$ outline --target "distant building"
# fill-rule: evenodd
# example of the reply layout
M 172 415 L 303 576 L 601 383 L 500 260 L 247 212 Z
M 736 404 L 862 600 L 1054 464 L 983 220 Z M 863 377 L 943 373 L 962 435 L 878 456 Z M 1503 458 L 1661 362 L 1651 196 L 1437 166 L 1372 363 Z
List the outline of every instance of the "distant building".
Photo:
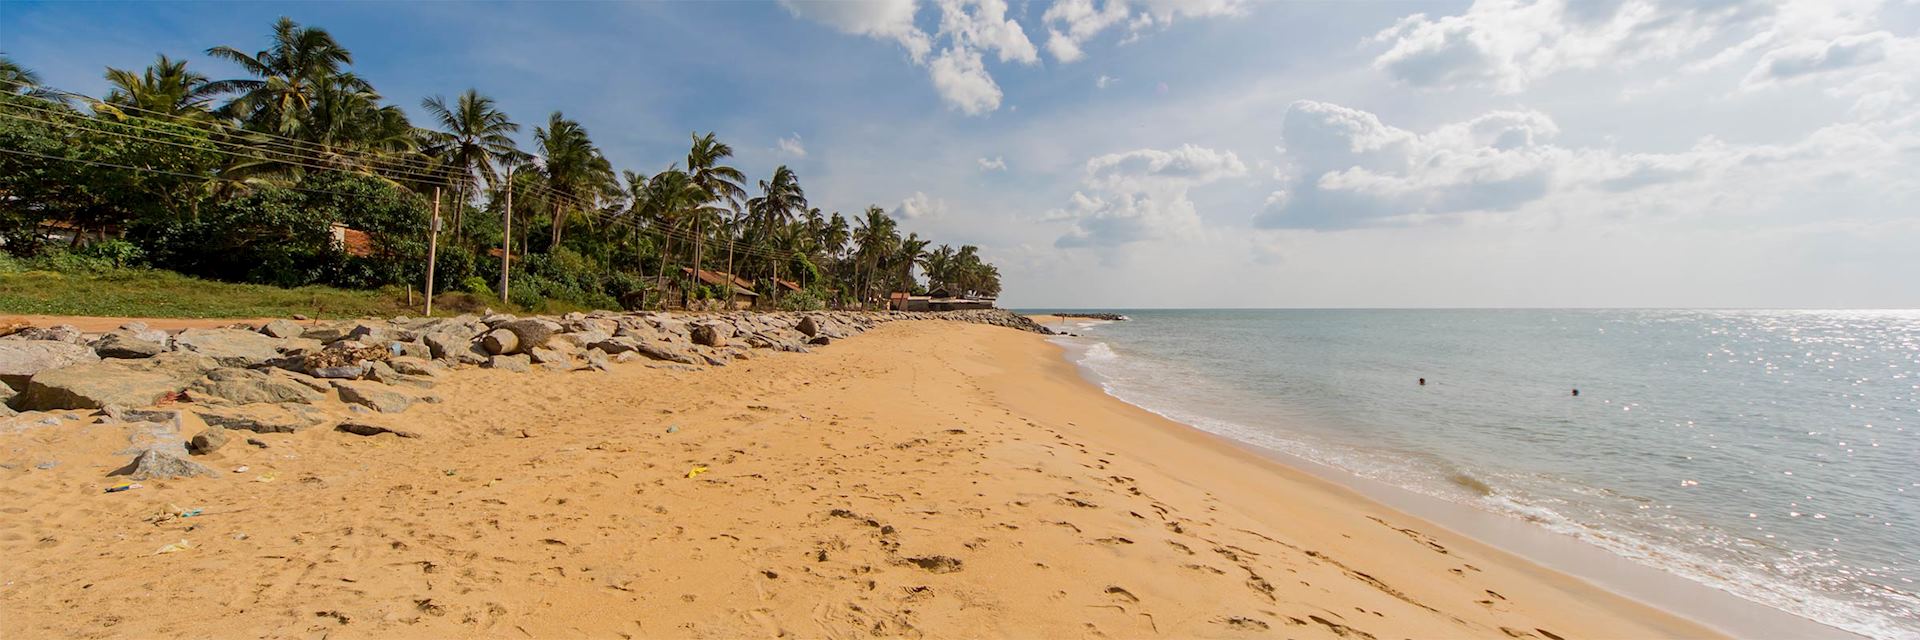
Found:
M 729 273 L 700 269 L 697 274 L 697 279 L 708 286 L 731 287 L 731 296 L 728 302 L 729 306 L 736 309 L 744 309 L 752 307 L 759 299 L 759 294 L 753 291 L 753 282 Z M 681 267 L 682 275 L 695 275 L 695 270 L 687 267 Z
M 330 227 L 331 242 L 334 248 L 341 251 L 347 255 L 355 257 L 368 257 L 374 255 L 374 244 L 370 235 L 366 232 L 350 228 L 340 223 L 332 223 Z

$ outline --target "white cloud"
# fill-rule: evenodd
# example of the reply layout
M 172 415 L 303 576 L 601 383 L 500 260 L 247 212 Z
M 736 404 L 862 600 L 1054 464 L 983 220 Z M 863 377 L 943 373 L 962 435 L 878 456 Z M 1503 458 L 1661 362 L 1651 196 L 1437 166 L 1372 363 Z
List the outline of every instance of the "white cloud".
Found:
M 1042 21 L 1048 25 L 1047 49 L 1059 63 L 1072 63 L 1084 58 L 1084 46 L 1087 41 L 1109 28 L 1124 25 L 1129 33 L 1122 44 L 1136 40 L 1146 29 L 1171 26 L 1176 17 L 1187 18 L 1241 15 L 1245 11 L 1242 0 L 1108 0 L 1100 4 L 1093 0 L 1057 0 L 1042 16 Z
M 1700 47 L 1730 26 L 1746 23 L 1773 10 L 1772 4 L 1758 0 L 1730 0 L 1708 3 L 1673 0 L 1478 0 L 1462 15 L 1436 17 L 1414 13 L 1371 39 L 1390 46 L 1374 60 L 1374 68 L 1407 85 L 1430 88 L 1487 86 L 1504 93 L 1516 93 L 1539 78 L 1568 69 L 1614 68 L 1645 61 L 1671 58 Z
M 803 145 L 799 134 L 795 133 L 790 137 L 785 137 L 777 139 L 777 149 L 783 153 L 795 157 L 807 157 L 807 151 Z
M 1776 48 L 1764 54 L 1743 82 L 1743 86 L 1750 89 L 1768 86 L 1780 82 L 1791 82 L 1806 77 L 1870 65 L 1886 60 L 1898 40 L 1892 35 L 1884 30 L 1870 33 L 1841 36 L 1828 41 L 1806 40 Z
M 1172 150 L 1144 149 L 1098 156 L 1087 160 L 1083 185 L 1094 192 L 1075 191 L 1066 208 L 1049 212 L 1047 220 L 1072 222 L 1071 228 L 1054 243 L 1061 248 L 1115 247 L 1145 240 L 1168 237 L 1192 238 L 1201 230 L 1197 208 L 1187 195 L 1189 188 L 1247 174 L 1247 167 L 1235 154 L 1187 144 Z
M 1100 89 L 1104 89 L 1118 82 L 1118 78 L 1114 78 L 1103 74 L 1098 77 L 1095 82 L 1096 88 Z
M 1002 157 L 997 156 L 991 159 L 982 157 L 977 159 L 978 166 L 984 171 L 1007 171 L 1007 164 Z
M 945 214 L 948 208 L 944 201 L 933 198 L 922 192 L 917 191 L 910 196 L 900 202 L 891 213 L 898 218 L 910 220 L 939 217 Z
M 934 58 L 929 68 L 935 88 L 952 106 L 969 115 L 978 115 L 996 110 L 999 106 L 1003 95 L 998 85 L 986 71 L 979 52 L 962 48 L 949 48 Z
M 922 62 L 931 51 L 932 43 L 928 35 L 915 26 L 914 19 L 917 9 L 916 0 L 780 0 L 780 4 L 795 16 L 828 25 L 846 33 L 894 41 L 900 44 L 914 62 Z
M 1016 62 L 1031 64 L 1038 62 L 1037 50 L 1017 22 L 1006 17 L 1007 5 L 1005 0 L 938 0 L 941 16 L 939 34 L 948 37 L 953 45 L 958 48 L 995 52 L 1000 62 Z

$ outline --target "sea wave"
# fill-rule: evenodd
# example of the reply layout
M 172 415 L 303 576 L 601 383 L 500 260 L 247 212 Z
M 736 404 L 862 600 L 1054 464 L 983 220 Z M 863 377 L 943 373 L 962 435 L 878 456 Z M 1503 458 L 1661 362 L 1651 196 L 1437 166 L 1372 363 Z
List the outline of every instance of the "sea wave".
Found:
M 1197 411 L 1169 390 L 1203 384 L 1197 372 L 1118 353 L 1109 343 L 1097 339 L 1062 337 L 1082 370 L 1111 396 L 1167 418 L 1206 431 L 1436 498 L 1536 524 L 1548 530 L 1580 540 L 1637 563 L 1659 569 L 1757 603 L 1874 638 L 1911 638 L 1916 636 L 1891 617 L 1745 567 L 1737 559 L 1721 558 L 1667 545 L 1606 523 L 1578 521 L 1547 505 L 1566 502 L 1526 491 L 1525 484 L 1495 473 L 1475 474 L 1425 452 L 1372 452 L 1333 445 L 1299 434 L 1217 418 Z M 1695 539 L 1722 538 L 1717 543 L 1702 543 L 1705 549 L 1721 549 L 1739 536 L 1696 526 Z M 1573 492 L 1595 492 L 1591 488 L 1570 487 Z M 1795 567 L 1776 567 L 1789 573 Z M 1623 496 L 1610 496 L 1616 500 L 1631 500 Z

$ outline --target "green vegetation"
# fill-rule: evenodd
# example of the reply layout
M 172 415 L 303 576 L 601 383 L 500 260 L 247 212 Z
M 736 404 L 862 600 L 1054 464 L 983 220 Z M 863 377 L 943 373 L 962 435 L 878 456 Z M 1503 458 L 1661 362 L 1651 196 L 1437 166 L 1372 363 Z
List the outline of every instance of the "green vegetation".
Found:
M 280 19 L 265 48 L 214 46 L 205 54 L 240 66 L 248 77 L 215 81 L 164 54 L 143 71 L 107 69 L 111 91 L 99 100 L 46 88 L 32 72 L 0 56 L 0 248 L 17 259 L 53 261 L 93 260 L 111 267 L 98 271 L 67 264 L 0 275 L 0 311 L 190 316 L 397 313 L 394 293 L 424 283 L 431 242 L 436 293 L 539 311 L 702 305 L 730 297 L 730 287 L 689 277 L 701 269 L 740 274 L 770 305 L 794 309 L 876 304 L 892 291 L 946 290 L 957 295 L 998 296 L 999 274 L 972 246 L 934 248 L 874 206 L 852 220 L 811 206 L 797 174 L 783 165 L 750 194 L 748 177 L 728 163 L 734 150 L 711 133 L 693 135 L 686 158 L 654 174 L 615 170 L 580 123 L 555 110 L 532 133 L 533 149 L 520 149 L 513 138 L 522 128 L 475 89 L 422 102 L 431 127 L 418 127 L 352 70 L 353 55 L 324 30 Z M 511 248 L 512 270 L 503 280 L 500 250 Z M 267 288 L 225 288 L 206 281 L 271 285 Z M 444 222 L 437 236 L 431 232 L 436 211 Z

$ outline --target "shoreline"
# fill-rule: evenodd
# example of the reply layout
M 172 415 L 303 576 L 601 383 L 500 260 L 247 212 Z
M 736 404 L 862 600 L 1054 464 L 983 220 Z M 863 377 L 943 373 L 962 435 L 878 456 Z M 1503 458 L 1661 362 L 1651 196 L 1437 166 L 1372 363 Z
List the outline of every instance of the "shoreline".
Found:
M 1068 349 L 1056 342 L 1061 358 L 1091 390 L 1165 420 L 1175 428 L 1189 430 L 1216 440 L 1221 444 L 1269 460 L 1287 470 L 1317 478 L 1354 493 L 1356 499 L 1370 501 L 1476 541 L 1513 557 L 1649 607 L 1689 620 L 1733 637 L 1783 637 L 1858 640 L 1867 637 L 1746 599 L 1726 591 L 1645 565 L 1572 537 L 1505 516 L 1423 494 L 1311 460 L 1202 429 L 1117 397 L 1089 376 L 1093 373 L 1072 359 Z M 1053 314 L 1029 314 L 1029 318 L 1061 333 L 1087 319 Z
M 407 434 L 360 435 L 328 429 L 252 434 L 262 445 L 233 444 L 197 459 L 222 477 L 151 481 L 139 491 L 100 493 L 138 427 L 70 411 L 58 427 L 0 430 L 0 550 L 12 560 L 0 573 L 0 631 L 7 635 L 200 636 L 675 636 L 1227 636 L 1279 634 L 1297 637 L 1720 637 L 1705 627 L 1538 566 L 1114 398 L 1088 383 L 1043 335 L 977 324 L 894 321 L 804 354 L 758 349 L 724 367 L 689 369 L 620 362 L 600 371 L 455 369 L 433 388 L 439 400 L 381 420 Z

